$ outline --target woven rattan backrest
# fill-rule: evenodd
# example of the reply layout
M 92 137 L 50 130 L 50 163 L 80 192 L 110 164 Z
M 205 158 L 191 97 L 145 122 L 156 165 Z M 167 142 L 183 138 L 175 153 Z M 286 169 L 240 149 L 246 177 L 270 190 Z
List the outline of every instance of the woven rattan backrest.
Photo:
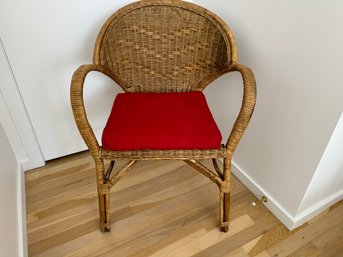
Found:
M 180 92 L 201 90 L 232 63 L 236 62 L 237 56 L 235 43 L 231 31 L 217 16 L 205 9 L 193 4 L 176 0 L 143 0 L 126 6 L 115 13 L 107 20 L 98 36 L 94 56 L 94 62 L 105 67 L 122 88 L 128 92 Z

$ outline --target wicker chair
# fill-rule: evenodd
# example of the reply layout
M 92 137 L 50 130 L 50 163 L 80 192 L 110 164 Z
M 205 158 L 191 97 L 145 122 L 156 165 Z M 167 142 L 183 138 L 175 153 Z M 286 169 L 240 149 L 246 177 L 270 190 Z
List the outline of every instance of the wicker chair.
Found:
M 97 38 L 94 51 L 93 64 L 82 65 L 74 73 L 71 84 L 71 102 L 76 124 L 95 161 L 101 231 L 110 231 L 110 190 L 137 161 L 169 159 L 183 161 L 207 177 L 219 187 L 220 197 L 220 208 L 219 223 L 222 231 L 228 231 L 229 221 L 231 163 L 232 156 L 250 120 L 255 105 L 256 89 L 254 76 L 251 70 L 245 66 L 238 64 L 236 44 L 232 33 L 227 25 L 215 14 L 197 5 L 177 0 L 142 0 L 128 5 L 115 12 L 104 24 Z M 226 144 L 222 145 L 220 135 L 204 99 L 202 91 L 210 83 L 222 75 L 236 70 L 242 75 L 244 91 L 241 109 Z M 83 86 L 86 75 L 91 71 L 97 71 L 107 75 L 123 89 L 124 93 L 119 94 L 115 100 L 109 120 L 104 130 L 102 146 L 100 146 L 87 119 L 83 99 Z M 180 108 L 186 111 L 188 100 L 202 104 L 200 110 L 189 113 L 179 121 Z M 177 125 L 174 131 L 155 132 L 165 120 L 167 127 L 180 122 L 191 124 L 192 128 L 185 129 Z M 116 174 L 110 175 L 115 161 L 127 159 L 127 164 Z M 186 142 L 193 134 L 197 134 L 196 140 L 212 141 L 204 144 L 191 142 L 180 143 L 179 136 Z M 214 172 L 206 167 L 198 160 L 213 159 Z M 205 118 L 212 130 L 207 132 L 207 125 L 196 118 L 206 112 Z M 155 119 L 153 133 L 148 137 L 150 119 Z M 223 158 L 223 172 L 218 166 L 216 158 Z M 105 170 L 104 160 L 110 161 L 109 167 Z M 168 144 L 164 144 L 164 134 L 167 138 Z M 122 114 L 116 116 L 118 109 Z M 157 111 L 159 117 L 153 117 Z M 141 142 L 144 138 L 149 142 Z M 145 108 L 150 109 L 145 114 Z M 115 144 L 121 140 L 120 145 Z M 132 137 L 130 133 L 136 133 Z

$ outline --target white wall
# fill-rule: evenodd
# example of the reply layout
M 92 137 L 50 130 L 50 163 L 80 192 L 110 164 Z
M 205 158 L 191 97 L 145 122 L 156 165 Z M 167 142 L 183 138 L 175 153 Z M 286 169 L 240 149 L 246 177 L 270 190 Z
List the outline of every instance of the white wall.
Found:
M 32 150 L 38 146 L 26 145 L 31 142 L 35 142 L 35 138 L 32 134 L 30 123 L 26 115 L 20 116 L 24 110 L 21 100 L 16 88 L 11 88 L 8 101 L 12 107 L 16 106 L 17 108 L 14 113 L 17 115 L 16 120 L 23 118 L 19 123 L 22 127 L 17 127 L 9 111 L 9 107 L 6 103 L 3 90 L 5 85 L 12 85 L 13 81 L 13 77 L 9 76 L 10 68 L 4 60 L 1 49 L 0 50 L 0 66 L 1 70 L 0 82 L 5 84 L 0 84 L 0 229 L 0 256 L 12 257 L 23 257 L 27 256 L 26 214 L 25 195 L 25 183 L 24 170 L 34 166 L 41 165 L 44 163 L 39 152 L 37 157 L 35 152 L 27 152 L 27 150 Z
M 18 164 L 4 131 L 0 122 L 0 229 L 0 257 L 15 257 L 19 256 L 19 237 L 17 199 L 17 188 Z
M 288 226 L 292 227 L 305 193 L 312 179 L 337 122 L 343 109 L 342 97 L 343 93 L 341 70 L 341 61 L 343 57 L 343 30 L 342 1 L 323 2 L 318 0 L 290 1 L 274 1 L 268 0 L 256 1 L 242 0 L 238 1 L 196 0 L 195 3 L 204 6 L 221 16 L 230 26 L 236 37 L 239 52 L 240 62 L 252 68 L 256 76 L 258 93 L 256 109 L 250 125 L 234 157 L 237 175 L 257 194 L 266 194 L 269 198 L 268 207 L 282 219 Z M 233 99 L 241 93 L 238 75 L 222 78 L 212 87 L 207 90 L 208 97 L 223 134 L 227 136 L 227 131 L 231 124 L 233 114 L 237 111 L 238 101 Z M 342 178 L 342 171 L 337 169 L 330 174 L 335 178 Z M 321 190 L 325 192 L 332 189 L 322 185 Z M 340 194 L 336 201 L 342 198 Z

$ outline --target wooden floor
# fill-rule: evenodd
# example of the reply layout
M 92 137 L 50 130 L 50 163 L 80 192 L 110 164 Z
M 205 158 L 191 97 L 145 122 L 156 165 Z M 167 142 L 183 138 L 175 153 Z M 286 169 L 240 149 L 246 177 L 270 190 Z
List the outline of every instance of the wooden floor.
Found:
M 270 257 L 294 256 L 310 257 L 323 256 L 321 257 L 343 256 L 343 204 L 340 202 L 315 219 L 295 231 L 289 232 L 262 204 L 252 208 L 251 202 L 256 199 L 237 179 L 233 178 L 230 232 L 220 233 L 217 226 L 218 220 L 218 207 L 219 193 L 217 187 L 206 178 L 182 162 L 174 161 L 141 161 L 112 189 L 111 204 L 112 230 L 108 233 L 101 233 L 98 229 L 98 212 L 94 165 L 88 153 L 82 153 L 50 162 L 44 167 L 27 173 L 26 180 L 27 213 L 29 256 L 50 257 L 66 256 L 71 257 L 91 256 L 144 257 L 184 257 L 188 256 L 205 257 L 245 257 L 249 256 Z

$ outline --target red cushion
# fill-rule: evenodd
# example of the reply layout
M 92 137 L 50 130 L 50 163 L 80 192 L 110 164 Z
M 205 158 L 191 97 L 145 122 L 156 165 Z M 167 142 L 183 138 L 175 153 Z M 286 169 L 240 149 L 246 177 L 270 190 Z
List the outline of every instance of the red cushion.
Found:
M 168 149 L 216 149 L 220 147 L 222 137 L 209 109 L 203 92 L 187 92 L 185 93 L 122 93 L 118 94 L 114 102 L 113 107 L 102 136 L 103 149 L 116 151 L 117 150 L 132 150 L 155 149 L 167 150 Z

